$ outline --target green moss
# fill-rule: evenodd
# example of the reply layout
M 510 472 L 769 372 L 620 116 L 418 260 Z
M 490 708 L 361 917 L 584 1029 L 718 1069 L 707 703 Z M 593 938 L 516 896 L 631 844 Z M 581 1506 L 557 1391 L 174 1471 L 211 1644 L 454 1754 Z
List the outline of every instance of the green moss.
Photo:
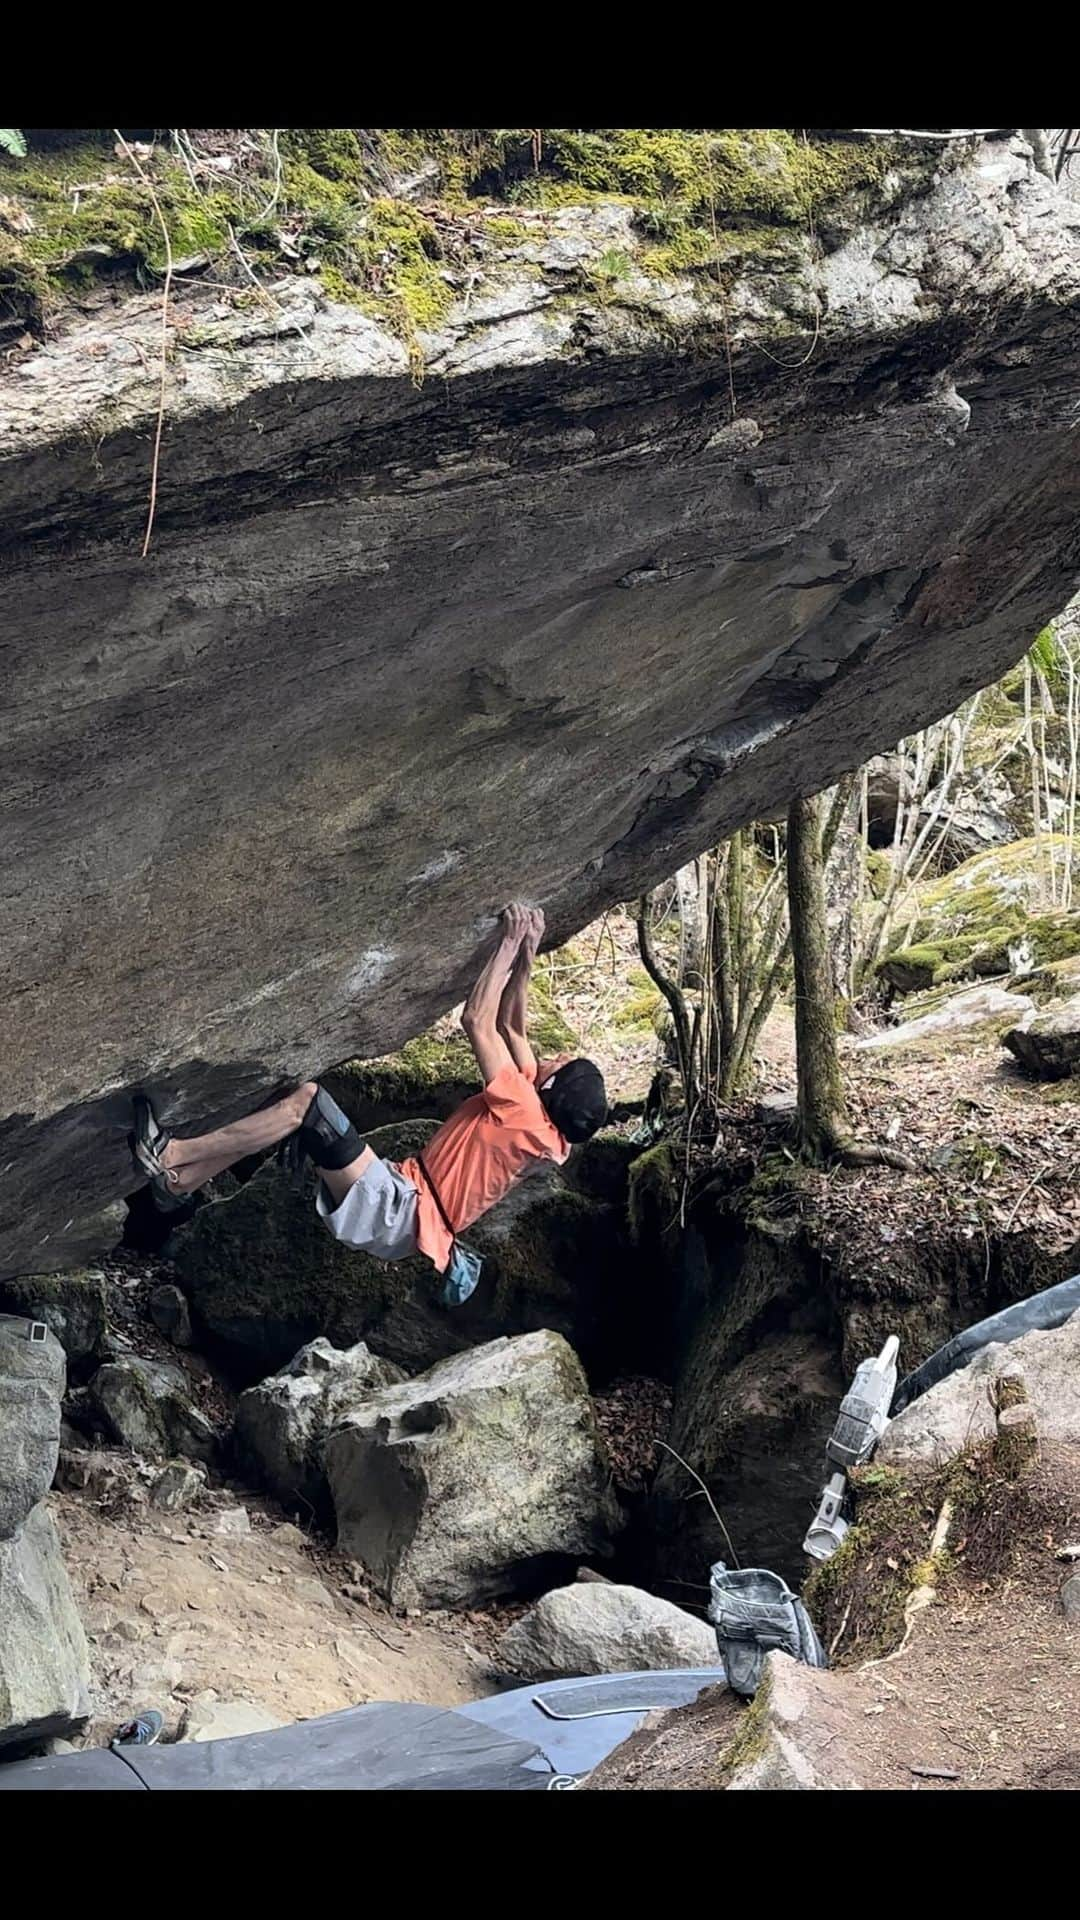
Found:
M 323 1075 L 325 1085 L 362 1133 L 404 1117 L 443 1118 L 479 1084 L 479 1074 L 471 1047 L 462 1033 L 429 1032 L 410 1041 L 400 1052 L 377 1059 L 351 1061 Z
M 606 130 L 328 129 L 282 129 L 275 153 L 264 135 L 261 162 L 247 145 L 240 163 L 204 188 L 165 140 L 138 159 L 163 211 L 175 257 L 219 259 L 239 240 L 250 263 L 315 264 L 328 297 L 360 306 L 399 333 L 419 374 L 422 336 L 438 327 L 455 297 L 452 275 L 491 264 L 491 246 L 516 247 L 535 230 L 509 213 L 486 217 L 477 200 L 555 207 L 595 199 L 629 205 L 642 242 L 641 254 L 611 249 L 582 274 L 599 298 L 610 297 L 638 263 L 648 272 L 668 274 L 737 264 L 749 256 L 777 267 L 832 205 L 891 196 L 895 178 L 914 183 L 928 168 L 926 155 L 878 141 L 807 138 L 790 130 L 610 129 Z M 42 317 L 79 284 L 104 272 L 159 276 L 166 254 L 151 191 L 106 137 L 2 162 L 2 179 L 32 222 L 0 232 L 0 295 L 7 310 Z M 438 221 L 395 190 L 412 174 L 442 203 Z
M 1018 1555 L 1032 1539 L 1041 1547 L 1047 1519 L 1031 1489 L 1012 1481 L 1000 1451 L 990 1442 L 966 1449 L 940 1468 L 919 1472 L 872 1467 L 854 1471 L 850 1481 L 856 1512 L 855 1522 L 835 1556 L 814 1571 L 804 1589 L 804 1599 L 825 1644 L 841 1641 L 834 1665 L 858 1665 L 896 1650 L 904 1636 L 906 1604 L 917 1586 L 958 1587 L 979 1592 L 1013 1572 Z M 947 1500 L 953 1512 L 945 1550 L 931 1559 L 927 1551 L 936 1522 Z
M 307 128 L 287 130 L 281 140 L 281 150 L 286 159 L 306 164 L 312 172 L 326 179 L 348 185 L 355 189 L 363 186 L 368 175 L 369 163 L 355 130 L 342 129 Z
M 631 1238 L 640 1247 L 651 1234 L 667 1232 L 678 1213 L 679 1189 L 677 1167 L 674 1148 L 669 1141 L 662 1141 L 638 1156 L 630 1168 L 627 1215 Z
M 768 1746 L 768 1728 L 771 1697 L 771 1677 L 767 1671 L 759 1685 L 753 1700 L 744 1711 L 734 1734 L 718 1758 L 713 1784 L 717 1788 L 724 1789 L 739 1771 L 747 1769 L 764 1756 Z
M 1029 920 L 1023 930 L 1025 938 L 1030 942 L 1035 960 L 1041 964 L 1056 964 L 1076 957 L 1080 952 L 1080 911 L 1076 912 L 1041 915 Z
M 511 246 L 524 242 L 534 237 L 534 229 L 526 222 L 508 215 L 499 215 L 486 218 L 483 228 L 484 235 L 501 243 Z
M 877 900 L 882 900 L 887 892 L 892 872 L 892 864 L 888 854 L 881 850 L 869 849 L 865 855 L 865 871 L 872 896 Z
M 540 1060 L 549 1059 L 563 1053 L 577 1051 L 580 1039 L 567 1021 L 558 1004 L 555 969 L 559 958 L 558 954 L 540 957 L 535 965 L 530 985 L 528 1030 L 531 1043 Z

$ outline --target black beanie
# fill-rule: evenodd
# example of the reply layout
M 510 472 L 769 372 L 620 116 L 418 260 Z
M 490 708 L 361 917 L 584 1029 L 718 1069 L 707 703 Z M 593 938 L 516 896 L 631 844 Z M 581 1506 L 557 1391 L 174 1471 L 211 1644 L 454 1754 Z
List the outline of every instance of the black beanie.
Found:
M 580 1143 L 589 1139 L 604 1123 L 608 1109 L 604 1080 L 597 1067 L 589 1059 L 579 1058 L 567 1063 L 539 1088 L 540 1098 L 549 1116 L 564 1138 L 572 1143 Z

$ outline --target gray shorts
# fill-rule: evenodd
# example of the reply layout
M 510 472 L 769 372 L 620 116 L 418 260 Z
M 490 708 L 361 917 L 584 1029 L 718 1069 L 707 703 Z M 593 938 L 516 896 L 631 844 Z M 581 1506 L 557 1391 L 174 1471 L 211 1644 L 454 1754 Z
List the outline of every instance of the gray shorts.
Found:
M 316 1209 L 336 1239 L 343 1244 L 369 1253 L 390 1263 L 417 1254 L 416 1223 L 418 1196 L 416 1186 L 391 1163 L 376 1158 L 335 1209 L 321 1181 L 317 1192 Z

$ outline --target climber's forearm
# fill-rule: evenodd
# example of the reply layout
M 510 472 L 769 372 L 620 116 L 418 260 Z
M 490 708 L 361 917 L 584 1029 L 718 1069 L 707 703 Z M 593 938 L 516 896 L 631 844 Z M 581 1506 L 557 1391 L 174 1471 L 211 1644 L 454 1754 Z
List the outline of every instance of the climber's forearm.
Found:
M 499 1030 L 500 1007 L 523 939 L 527 930 L 527 920 L 522 910 L 508 907 L 504 912 L 500 937 L 492 954 L 479 975 L 462 1011 L 461 1023 L 475 1054 L 486 1084 L 490 1084 L 496 1073 L 513 1058 L 506 1041 Z
M 516 1065 L 529 1079 L 535 1079 L 537 1067 L 536 1058 L 527 1036 L 528 1002 L 528 984 L 531 973 L 533 954 L 527 938 L 519 951 L 509 980 L 503 992 L 499 1007 L 498 1028 Z

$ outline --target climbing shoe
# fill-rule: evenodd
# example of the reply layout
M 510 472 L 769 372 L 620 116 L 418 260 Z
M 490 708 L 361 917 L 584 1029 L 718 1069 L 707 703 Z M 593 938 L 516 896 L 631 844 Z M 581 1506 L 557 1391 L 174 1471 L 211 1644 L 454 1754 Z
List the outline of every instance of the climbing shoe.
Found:
M 123 1724 L 118 1730 L 111 1744 L 113 1748 L 124 1746 L 145 1746 L 156 1744 L 163 1730 L 164 1724 L 163 1714 L 156 1710 L 145 1710 L 133 1720 Z
M 190 1194 L 178 1193 L 170 1181 L 161 1156 L 173 1137 L 158 1123 L 149 1099 L 143 1095 L 136 1095 L 133 1101 L 134 1124 L 129 1143 L 137 1168 L 148 1176 L 155 1204 L 162 1212 L 171 1212 L 189 1205 L 191 1198 Z

